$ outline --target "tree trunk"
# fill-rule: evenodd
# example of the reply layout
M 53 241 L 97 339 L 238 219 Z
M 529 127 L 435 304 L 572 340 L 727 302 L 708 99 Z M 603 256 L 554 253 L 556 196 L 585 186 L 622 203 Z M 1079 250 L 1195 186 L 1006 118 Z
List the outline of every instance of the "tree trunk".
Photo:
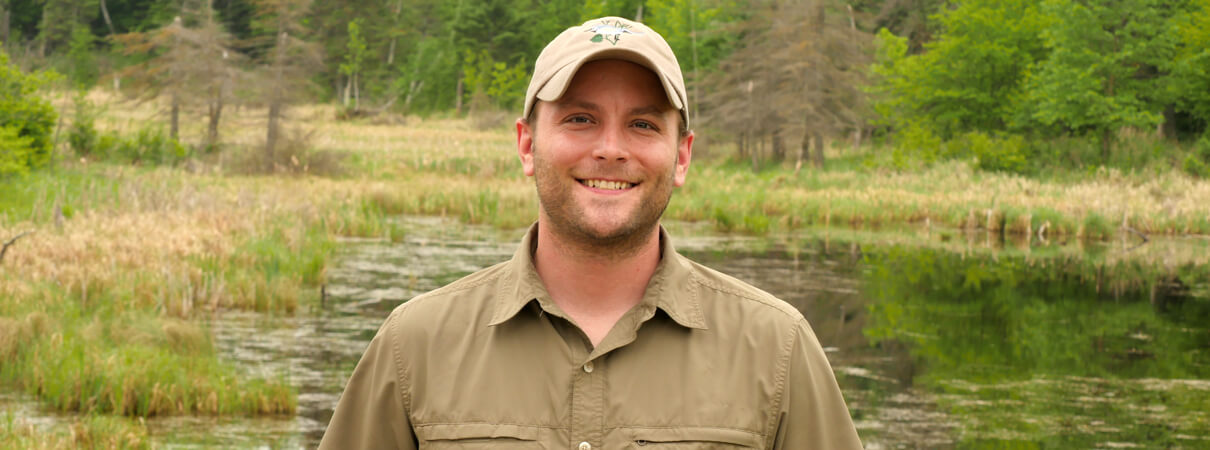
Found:
M 352 86 L 353 80 L 352 76 L 348 76 L 346 80 L 346 84 L 342 91 L 342 106 L 346 109 L 348 108 L 350 100 L 350 95 L 352 90 Z
M 799 149 L 796 155 L 795 162 L 796 172 L 802 165 L 803 160 L 810 157 L 810 134 L 808 130 L 804 129 Z
M 265 155 L 265 170 L 270 171 L 274 169 L 274 157 L 275 149 L 279 136 L 281 109 L 281 103 L 275 101 L 269 105 L 268 126 L 266 138 Z
M 409 85 L 408 91 L 405 97 L 404 108 L 403 106 L 404 112 L 410 112 L 410 106 L 415 96 L 415 95 L 419 93 L 423 86 L 423 80 L 413 80 Z
M 208 130 L 206 140 L 206 147 L 212 151 L 218 144 L 218 125 L 221 119 L 222 110 L 224 105 L 223 102 L 221 87 L 213 90 L 208 115 Z
M 109 14 L 107 8 L 105 0 L 100 0 L 100 7 L 103 18 L 108 28 L 108 30 L 111 36 L 116 34 L 114 27 Z
M 396 45 L 398 37 L 396 33 L 392 32 L 386 64 L 389 66 L 393 64 L 396 49 Z M 395 4 L 394 12 L 394 29 L 399 29 L 399 21 L 402 10 L 403 2 L 402 0 L 398 0 Z
M 456 115 L 461 116 L 462 114 L 463 93 L 464 89 L 464 80 L 460 75 L 456 87 L 456 94 L 455 103 Z
M 776 163 L 782 163 L 785 159 L 785 147 L 784 140 L 782 136 L 782 131 L 780 126 L 775 126 L 772 133 L 771 154 L 771 160 Z
M 274 170 L 274 155 L 280 135 L 280 123 L 285 97 L 284 91 L 285 73 L 285 49 L 287 42 L 287 35 L 285 31 L 280 31 L 273 61 L 275 76 L 272 88 L 272 93 L 269 103 L 268 119 L 265 150 L 265 170 Z
M 1177 137 L 1175 120 L 1175 111 L 1174 106 L 1170 104 L 1165 107 L 1163 111 L 1163 121 L 1159 127 L 1159 137 L 1162 139 L 1174 139 Z
M 359 85 L 358 74 L 355 73 L 353 76 L 354 111 L 359 111 Z
M 180 102 L 179 96 L 175 92 L 171 95 L 170 118 L 170 137 L 174 140 L 179 140 L 179 128 Z
M 1101 135 L 1101 164 L 1108 164 L 1111 151 L 1111 139 L 1113 131 L 1110 126 L 1104 126 Z
M 824 142 L 824 138 L 823 134 L 818 132 L 813 134 L 815 151 L 813 155 L 812 162 L 817 169 L 823 169 L 825 165 Z
M 6 5 L 0 4 L 0 44 L 6 48 L 10 40 L 10 14 Z

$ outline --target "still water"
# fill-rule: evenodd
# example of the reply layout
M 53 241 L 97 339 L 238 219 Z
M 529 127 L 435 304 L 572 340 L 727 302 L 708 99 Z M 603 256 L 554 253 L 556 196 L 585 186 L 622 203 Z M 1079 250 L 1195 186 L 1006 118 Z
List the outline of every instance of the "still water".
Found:
M 692 258 L 756 285 L 793 304 L 805 314 L 830 357 L 866 448 L 1210 448 L 1210 299 L 1206 239 L 1190 238 L 1151 242 L 1141 247 L 1127 242 L 1092 245 L 1035 241 L 1004 244 L 999 237 L 926 232 L 864 234 L 848 231 L 812 231 L 789 236 L 759 238 L 718 235 L 702 225 L 669 224 L 677 249 Z M 524 230 L 503 231 L 434 218 L 403 218 L 400 225 L 408 231 L 403 241 L 349 240 L 333 260 L 322 304 L 285 320 L 252 313 L 224 313 L 210 325 L 222 354 L 254 373 L 285 377 L 299 389 L 299 414 L 289 419 L 149 419 L 154 439 L 163 447 L 222 446 L 313 447 L 318 443 L 345 381 L 374 332 L 392 308 L 408 299 L 511 256 Z

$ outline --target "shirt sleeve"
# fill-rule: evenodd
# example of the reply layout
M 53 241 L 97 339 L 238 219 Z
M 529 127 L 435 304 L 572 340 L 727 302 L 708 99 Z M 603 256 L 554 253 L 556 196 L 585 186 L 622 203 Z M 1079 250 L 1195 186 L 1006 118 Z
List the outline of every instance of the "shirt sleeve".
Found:
M 416 450 L 417 444 L 406 407 L 408 388 L 399 356 L 390 341 L 392 319 L 388 320 L 372 340 L 348 381 L 320 444 L 318 449 L 399 449 Z
M 773 449 L 863 449 L 862 445 L 834 375 L 821 346 L 806 320 L 802 318 L 797 325 L 795 341 L 790 353 L 776 436 Z

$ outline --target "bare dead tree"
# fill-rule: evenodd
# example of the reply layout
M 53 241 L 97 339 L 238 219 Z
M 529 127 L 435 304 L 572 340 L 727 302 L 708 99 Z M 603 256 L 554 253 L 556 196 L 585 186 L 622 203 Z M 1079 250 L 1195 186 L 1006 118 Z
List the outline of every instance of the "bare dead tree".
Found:
M 183 108 L 194 105 L 206 105 L 208 124 L 205 140 L 207 148 L 218 144 L 218 131 L 223 107 L 232 96 L 235 83 L 244 77 L 240 65 L 246 58 L 232 48 L 234 41 L 233 37 L 223 29 L 216 17 L 210 0 L 187 2 L 181 12 L 187 20 L 178 15 L 169 25 L 148 32 L 130 33 L 114 36 L 114 40 L 122 44 L 126 54 L 152 54 L 156 56 L 144 63 L 128 67 L 121 73 L 134 81 L 136 98 L 143 101 L 165 96 L 169 98 L 170 133 L 173 139 L 179 139 L 180 114 Z
M 268 108 L 268 117 L 263 159 L 266 170 L 273 170 L 277 160 L 275 154 L 282 142 L 282 129 L 288 105 L 299 99 L 309 82 L 307 78 L 322 66 L 322 55 L 318 45 L 299 39 L 307 34 L 303 22 L 310 5 L 310 0 L 258 0 L 256 3 L 261 20 L 274 26 L 276 32 L 272 45 L 267 55 L 267 65 L 261 76 L 259 92 Z
M 722 64 L 722 68 L 713 76 L 703 81 L 703 90 L 708 93 L 703 100 L 704 121 L 723 130 L 739 130 L 741 152 L 752 152 L 766 139 L 770 140 L 771 154 L 761 157 L 779 161 L 786 156 L 785 136 L 801 136 L 798 164 L 807 156 L 815 167 L 822 167 L 825 162 L 823 147 L 827 138 L 861 126 L 867 114 L 862 87 L 866 82 L 861 68 L 869 61 L 868 43 L 872 40 L 869 35 L 858 30 L 847 4 L 839 0 L 774 0 L 761 4 L 751 20 L 741 25 L 741 44 Z

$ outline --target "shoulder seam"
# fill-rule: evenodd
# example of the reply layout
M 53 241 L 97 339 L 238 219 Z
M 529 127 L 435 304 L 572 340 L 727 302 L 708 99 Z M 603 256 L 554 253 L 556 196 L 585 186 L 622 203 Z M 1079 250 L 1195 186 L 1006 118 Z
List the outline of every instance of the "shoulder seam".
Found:
M 691 277 L 692 281 L 703 286 L 719 292 L 731 295 L 756 302 L 762 305 L 775 310 L 792 319 L 797 320 L 801 318 L 801 314 L 795 314 L 780 307 L 770 302 L 763 296 L 757 295 L 739 290 L 728 288 L 704 279 L 695 271 Z M 772 297 L 772 295 L 766 293 L 766 296 Z

